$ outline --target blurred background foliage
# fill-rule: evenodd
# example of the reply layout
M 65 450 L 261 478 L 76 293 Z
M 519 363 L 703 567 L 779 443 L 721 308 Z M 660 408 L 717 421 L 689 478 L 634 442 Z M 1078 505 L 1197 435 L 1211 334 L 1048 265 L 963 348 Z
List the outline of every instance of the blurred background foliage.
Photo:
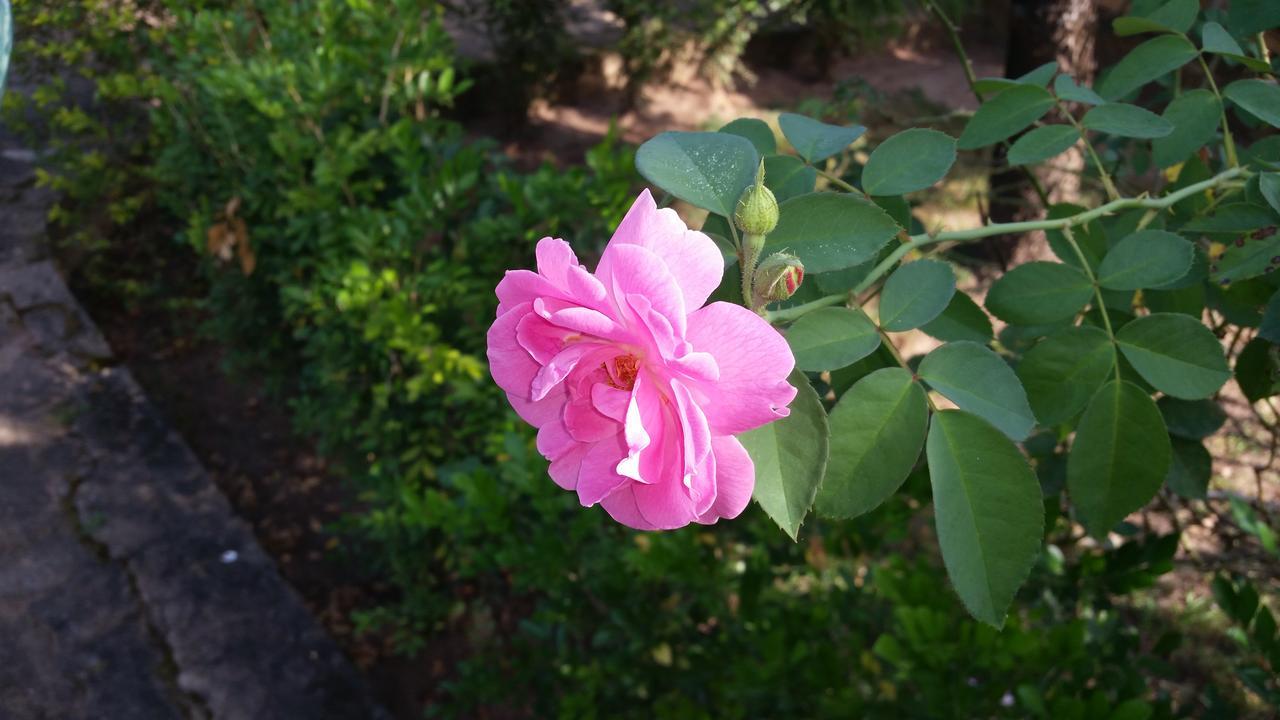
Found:
M 549 482 L 529 429 L 516 420 L 486 374 L 483 337 L 497 304 L 491 290 L 505 268 L 529 266 L 535 241 L 546 235 L 569 237 L 589 266 L 639 187 L 631 148 L 612 131 L 578 163 L 519 163 L 467 125 L 476 108 L 517 124 L 531 101 L 561 93 L 591 51 L 568 33 L 575 4 L 565 0 L 444 2 L 421 0 L 16 0 L 15 71 L 31 84 L 4 100 L 4 122 L 45 150 L 40 180 L 60 195 L 51 215 L 63 265 L 95 307 L 179 306 L 198 309 L 199 332 L 215 339 L 234 372 L 266 385 L 291 411 L 297 433 L 314 439 L 352 492 L 334 535 L 350 574 L 380 590 L 355 614 L 358 627 L 407 657 L 439 657 L 464 647 L 441 685 L 413 690 L 431 717 L 698 718 L 817 717 L 948 717 L 1143 718 L 1264 716 L 1277 701 L 1278 651 L 1270 594 L 1243 577 L 1219 577 L 1208 600 L 1175 610 L 1156 602 L 1152 585 L 1173 567 L 1178 535 L 1138 532 L 1116 545 L 1081 544 L 1065 518 L 1054 524 L 1049 544 L 1002 633 L 971 621 L 954 598 L 915 509 L 927 499 L 928 477 L 916 477 L 885 507 L 852 523 L 813 522 L 795 545 L 754 507 L 735 522 L 662 534 L 633 534 Z M 900 31 L 911 9 L 891 0 L 695 0 L 679 3 L 603 2 L 620 21 L 606 41 L 623 59 L 629 92 L 662 79 L 683 53 L 724 84 L 750 77 L 742 55 L 751 39 L 800 37 L 818 60 L 866 48 Z M 831 102 L 794 100 L 810 113 L 843 121 L 877 106 L 846 83 Z M 483 27 L 489 61 L 463 60 L 446 26 Z M 1242 504 L 1238 525 L 1266 537 L 1267 521 Z M 986 12 L 986 5 L 953 0 L 949 13 Z

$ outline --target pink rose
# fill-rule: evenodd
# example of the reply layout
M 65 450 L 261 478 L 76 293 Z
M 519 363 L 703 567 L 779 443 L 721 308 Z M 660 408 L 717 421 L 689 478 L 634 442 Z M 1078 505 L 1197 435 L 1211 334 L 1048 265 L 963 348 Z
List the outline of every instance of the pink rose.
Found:
M 787 343 L 765 320 L 742 306 L 721 302 L 702 306 L 722 280 L 722 254 L 706 235 L 688 229 L 672 209 L 658 210 L 647 189 L 640 195 L 612 237 L 594 274 L 586 270 L 563 239 L 543 238 L 536 248 L 538 271 L 509 270 L 497 287 L 498 315 L 487 336 L 491 373 L 521 417 L 539 429 L 536 446 L 551 461 L 550 476 L 563 488 L 576 491 L 584 507 L 600 503 L 616 521 L 640 530 L 667 529 L 737 517 L 748 503 L 755 485 L 754 465 L 735 435 L 785 416 L 796 391 L 786 380 L 795 363 Z

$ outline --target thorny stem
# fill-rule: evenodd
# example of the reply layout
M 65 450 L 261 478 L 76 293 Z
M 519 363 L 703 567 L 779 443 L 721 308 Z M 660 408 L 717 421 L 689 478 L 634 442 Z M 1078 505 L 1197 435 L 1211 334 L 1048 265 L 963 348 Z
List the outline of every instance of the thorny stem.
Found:
M 910 241 L 895 248 L 851 293 L 857 295 L 873 285 L 911 251 L 927 246 L 947 242 L 967 242 L 998 235 L 1024 233 L 1039 230 L 1056 230 L 1083 225 L 1098 218 L 1125 210 L 1139 208 L 1164 210 L 1186 198 L 1222 185 L 1235 178 L 1250 174 L 1244 167 L 1232 167 L 1211 178 L 1185 187 L 1159 198 L 1121 198 L 1092 209 L 1062 218 L 1006 223 L 994 223 L 966 230 L 910 235 Z M 774 323 L 791 321 L 813 310 L 839 304 L 845 301 L 849 294 L 838 293 L 790 308 L 767 312 L 765 318 Z
M 1229 128 L 1225 105 L 1221 94 L 1211 71 L 1202 53 L 1198 59 L 1211 89 L 1218 101 L 1220 109 L 1220 121 L 1223 133 L 1224 143 L 1228 164 L 1233 168 L 1238 167 L 1239 163 L 1233 138 Z

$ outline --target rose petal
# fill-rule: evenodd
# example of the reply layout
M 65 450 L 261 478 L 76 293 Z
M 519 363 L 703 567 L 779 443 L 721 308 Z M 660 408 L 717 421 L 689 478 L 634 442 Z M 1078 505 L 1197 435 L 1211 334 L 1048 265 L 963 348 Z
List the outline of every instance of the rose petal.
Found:
M 697 350 L 713 355 L 719 371 L 719 380 L 715 383 L 692 381 L 688 382 L 709 422 L 714 435 L 731 435 L 741 433 L 787 415 L 787 407 L 797 392 L 786 380 L 794 366 L 794 358 L 784 338 L 762 318 L 744 307 L 718 301 L 689 315 L 689 328 L 686 338 Z
M 522 303 L 500 316 L 490 328 L 487 334 L 487 355 L 491 374 L 496 382 L 507 394 L 510 402 L 521 418 L 535 427 L 540 427 L 547 422 L 558 419 L 567 396 L 563 388 L 547 393 L 545 397 L 537 401 L 532 400 L 532 382 L 540 370 L 539 366 L 517 340 L 517 328 L 522 319 L 531 312 L 531 303 Z
M 640 530 L 653 530 L 657 529 L 640 514 L 631 486 L 629 484 L 623 486 L 602 500 L 600 504 L 614 520 L 626 526 Z
M 610 244 L 635 244 L 650 250 L 665 262 L 683 294 L 685 306 L 691 310 L 702 306 L 710 295 L 720 285 L 724 270 L 723 255 L 713 241 L 704 233 L 689 230 L 673 209 L 658 209 L 647 188 L 639 196 L 613 235 Z
M 751 499 L 755 482 L 754 464 L 746 450 L 736 438 L 731 436 L 720 436 L 712 438 L 712 447 L 715 458 L 716 474 L 715 479 L 717 494 L 714 505 L 696 520 L 701 523 L 708 524 L 716 522 L 719 518 L 730 519 L 737 517 L 745 508 Z
M 576 487 L 580 503 L 584 506 L 594 505 L 630 481 L 613 470 L 627 450 L 620 434 L 591 445 L 582 459 Z

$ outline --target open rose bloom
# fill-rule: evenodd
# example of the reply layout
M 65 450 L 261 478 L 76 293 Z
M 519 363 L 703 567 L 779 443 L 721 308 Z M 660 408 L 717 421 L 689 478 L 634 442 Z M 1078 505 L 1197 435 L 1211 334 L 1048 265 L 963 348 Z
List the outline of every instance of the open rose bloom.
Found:
M 544 237 L 537 246 L 537 271 L 509 270 L 497 288 L 498 316 L 488 333 L 488 357 L 493 377 L 522 418 L 538 428 L 537 447 L 550 461 L 550 476 L 564 489 L 575 491 L 584 507 L 599 503 L 617 521 L 639 530 L 669 529 L 738 516 L 749 501 L 755 484 L 754 464 L 735 435 L 785 416 L 796 391 L 786 380 L 795 362 L 786 341 L 765 320 L 742 306 L 721 302 L 703 305 L 722 280 L 723 257 L 710 237 L 687 228 L 672 209 L 658 209 L 647 189 L 640 195 L 612 237 L 594 274 L 581 266 L 566 241 Z

